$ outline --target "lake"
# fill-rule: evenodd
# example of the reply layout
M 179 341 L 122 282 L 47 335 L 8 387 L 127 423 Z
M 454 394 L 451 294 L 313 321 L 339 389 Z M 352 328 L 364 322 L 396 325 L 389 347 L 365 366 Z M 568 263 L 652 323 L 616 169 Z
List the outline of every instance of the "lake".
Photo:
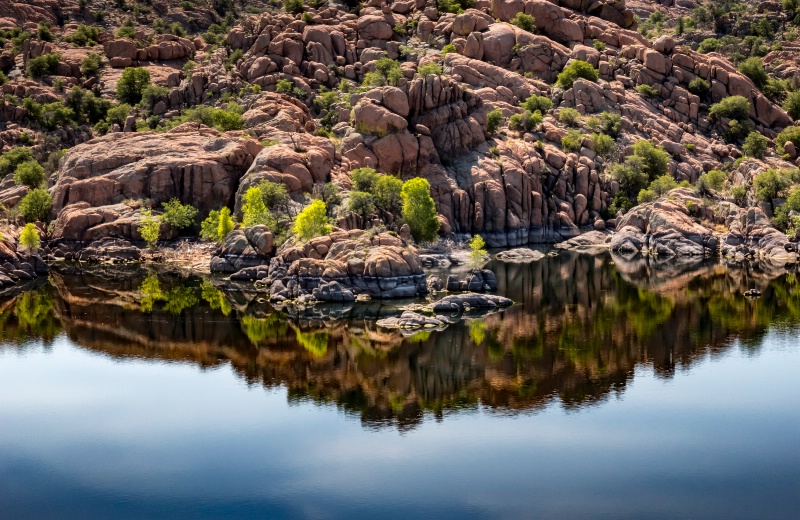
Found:
M 720 518 L 798 518 L 800 514 L 800 286 L 796 273 L 758 264 L 731 266 L 712 261 L 645 260 L 561 253 L 530 264 L 490 263 L 499 280 L 498 293 L 517 302 L 505 311 L 456 319 L 444 330 L 405 335 L 374 324 L 406 302 L 373 302 L 302 309 L 274 309 L 244 286 L 232 291 L 219 281 L 139 270 L 61 268 L 20 295 L 0 299 L 0 518 L 404 518 Z M 742 296 L 750 288 L 762 292 L 758 298 Z

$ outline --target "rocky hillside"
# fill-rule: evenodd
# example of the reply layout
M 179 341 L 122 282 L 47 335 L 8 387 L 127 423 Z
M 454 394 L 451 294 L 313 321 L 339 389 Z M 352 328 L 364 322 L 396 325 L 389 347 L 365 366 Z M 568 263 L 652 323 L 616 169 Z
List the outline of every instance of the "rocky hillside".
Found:
M 749 241 L 747 221 L 759 222 L 759 237 L 770 234 L 769 247 L 750 244 L 745 254 L 786 256 L 800 222 L 800 175 L 794 163 L 800 143 L 800 97 L 797 86 L 796 4 L 679 1 L 656 3 L 603 0 L 589 4 L 570 0 L 372 0 L 367 2 L 222 0 L 101 0 L 11 2 L 0 18 L 0 151 L 0 201 L 7 220 L 0 228 L 12 249 L 25 223 L 34 223 L 44 241 L 45 255 L 64 256 L 102 239 L 123 239 L 138 244 L 198 235 L 222 242 L 234 226 L 266 225 L 277 248 L 290 234 L 294 220 L 314 200 L 323 200 L 329 222 L 342 230 L 378 228 L 400 233 L 405 223 L 418 242 L 432 239 L 428 231 L 459 239 L 479 233 L 493 247 L 559 242 L 593 230 L 605 232 L 627 223 L 639 230 L 628 242 L 663 254 L 743 254 L 735 243 Z M 400 188 L 417 177 L 426 179 L 437 216 L 434 223 L 416 221 Z M 670 234 L 701 226 L 699 247 L 662 247 L 650 239 L 651 227 L 687 218 L 687 225 L 667 225 Z M 190 211 L 184 220 L 171 214 L 170 201 Z M 224 227 L 219 215 L 229 210 L 240 224 Z

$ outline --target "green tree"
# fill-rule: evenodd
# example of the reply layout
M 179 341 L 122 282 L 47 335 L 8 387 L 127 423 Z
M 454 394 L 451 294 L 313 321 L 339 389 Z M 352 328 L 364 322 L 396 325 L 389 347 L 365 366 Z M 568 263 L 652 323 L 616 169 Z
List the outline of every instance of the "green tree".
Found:
M 557 78 L 557 85 L 562 88 L 565 89 L 571 88 L 576 79 L 581 78 L 594 82 L 598 80 L 598 71 L 590 64 L 581 60 L 571 60 L 564 68 Z
M 512 24 L 516 26 L 525 31 L 533 33 L 536 28 L 535 23 L 535 19 L 533 16 L 526 14 L 522 12 L 518 12 L 513 18 L 508 21 Z
M 707 81 L 699 77 L 697 77 L 690 81 L 688 86 L 688 90 L 692 93 L 702 98 L 710 91 L 710 87 Z
M 677 183 L 671 175 L 666 174 L 657 178 L 651 182 L 649 189 L 653 191 L 655 195 L 659 197 L 666 194 L 669 191 L 678 187 Z
M 387 57 L 382 57 L 375 61 L 375 70 L 366 74 L 363 83 L 364 86 L 383 86 L 388 85 L 397 86 L 400 80 L 403 76 L 402 70 L 398 62 Z
M 283 0 L 283 6 L 286 12 L 292 14 L 296 15 L 304 12 L 305 8 L 302 0 Z
M 372 191 L 373 188 L 379 177 L 379 176 L 375 169 L 364 167 L 353 170 L 350 174 L 351 181 L 352 181 L 354 190 L 368 192 Z
M 41 242 L 39 233 L 36 227 L 33 223 L 27 223 L 24 227 L 20 235 L 19 240 L 20 245 L 27 249 L 30 252 L 35 252 L 40 246 L 40 242 Z
M 243 218 L 242 223 L 244 227 L 250 227 L 262 224 L 274 229 L 275 225 L 274 220 L 269 213 L 263 199 L 263 195 L 261 191 L 258 187 L 250 187 L 245 193 L 242 206 L 242 214 Z
M 568 126 L 575 126 L 580 120 L 581 116 L 579 111 L 570 107 L 559 109 L 558 118 L 560 122 Z
M 485 241 L 483 239 L 480 235 L 475 235 L 469 243 L 470 251 L 470 264 L 472 267 L 477 269 L 481 267 L 487 254 Z
M 376 206 L 392 214 L 397 214 L 401 211 L 402 205 L 402 201 L 401 194 L 403 183 L 400 179 L 390 175 L 381 175 L 375 183 L 372 192 Z
M 125 68 L 121 77 L 117 83 L 116 92 L 116 96 L 121 103 L 126 103 L 132 105 L 136 105 L 141 101 L 143 91 L 150 83 L 150 73 L 146 69 L 139 67 Z
M 29 77 L 36 79 L 55 74 L 61 55 L 57 53 L 50 53 L 27 60 L 26 72 Z
M 790 173 L 786 171 L 779 171 L 775 169 L 768 169 L 757 176 L 753 183 L 757 199 L 763 202 L 770 202 L 789 189 L 792 184 L 792 179 Z
M 161 218 L 153 215 L 151 210 L 142 210 L 139 226 L 139 231 L 142 238 L 147 244 L 148 247 L 155 248 L 159 239 L 160 234 Z
M 14 176 L 15 183 L 19 185 L 25 185 L 33 187 L 39 186 L 44 180 L 44 168 L 35 161 L 27 161 L 18 165 L 15 171 Z
M 308 240 L 315 237 L 330 234 L 331 228 L 327 214 L 327 209 L 325 203 L 320 200 L 314 200 L 310 205 L 303 209 L 297 217 L 292 231 L 302 240 Z
M 796 90 L 788 94 L 782 106 L 787 112 L 794 121 L 800 119 L 800 90 Z
M 30 148 L 20 147 L 15 147 L 0 155 L 0 177 L 4 176 L 15 171 L 18 166 L 23 163 L 34 160 L 33 154 Z
M 531 95 L 526 100 L 521 103 L 521 106 L 532 113 L 538 110 L 540 113 L 544 114 L 552 108 L 552 103 L 551 99 L 545 96 L 535 95 Z
M 759 133 L 754 131 L 755 132 L 750 132 L 745 140 L 743 147 L 744 152 L 749 156 L 761 159 L 763 158 L 767 150 L 768 144 L 768 140 Z
M 24 219 L 28 222 L 45 221 L 50 212 L 52 205 L 52 200 L 49 194 L 45 189 L 37 188 L 28 192 L 21 200 L 18 205 L 20 212 Z
M 219 211 L 219 219 L 217 231 L 218 241 L 220 242 L 224 241 L 225 237 L 233 230 L 235 224 L 230 212 L 230 208 L 224 207 Z
M 417 177 L 408 180 L 402 185 L 401 196 L 403 201 L 402 214 L 411 231 L 412 235 L 417 242 L 426 242 L 435 240 L 440 226 L 435 204 L 430 194 L 430 183 L 425 179 Z
M 418 74 L 424 78 L 433 75 L 440 75 L 444 72 L 442 66 L 434 62 L 430 62 L 424 65 L 423 65 L 418 68 Z
M 487 132 L 490 136 L 495 134 L 504 120 L 502 111 L 498 109 L 494 109 L 487 114 Z
M 739 121 L 743 121 L 748 119 L 751 105 L 749 100 L 742 96 L 731 96 L 723 99 L 718 103 L 711 105 L 709 112 L 712 118 L 717 118 L 722 117 Z
M 351 191 L 348 203 L 348 210 L 363 218 L 365 221 L 369 220 L 376 210 L 373 196 L 369 193 L 361 191 Z
M 220 211 L 216 210 L 212 210 L 207 217 L 201 224 L 200 237 L 201 239 L 220 243 L 221 241 L 219 235 Z
M 590 138 L 592 142 L 594 152 L 601 157 L 606 158 L 612 153 L 615 147 L 616 143 L 614 139 L 606 134 L 596 133 L 593 133 Z
M 645 140 L 640 140 L 633 145 L 633 155 L 641 159 L 642 163 L 642 171 L 647 175 L 649 179 L 655 179 L 666 174 L 668 169 L 670 158 L 669 154 L 660 147 L 655 145 L 649 141 Z
M 561 144 L 563 149 L 569 152 L 577 152 L 581 149 L 583 140 L 583 135 L 579 130 L 575 129 L 571 129 L 562 137 Z
M 738 71 L 750 78 L 759 89 L 763 89 L 769 78 L 763 67 L 763 64 L 761 58 L 754 56 L 741 62 L 738 67 Z
M 176 197 L 162 204 L 164 211 L 162 219 L 169 224 L 178 229 L 183 229 L 193 225 L 198 212 L 198 210 L 189 204 L 182 204 Z
M 268 180 L 264 180 L 257 185 L 261 192 L 263 201 L 267 209 L 274 213 L 279 213 L 284 214 L 288 213 L 289 203 L 289 196 L 285 185 L 280 182 L 273 182 Z

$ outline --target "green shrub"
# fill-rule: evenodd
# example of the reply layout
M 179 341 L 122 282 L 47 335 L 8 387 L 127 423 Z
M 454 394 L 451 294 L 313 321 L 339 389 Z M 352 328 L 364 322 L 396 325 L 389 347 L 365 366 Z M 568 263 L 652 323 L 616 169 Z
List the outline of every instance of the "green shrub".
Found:
M 120 102 L 133 105 L 138 104 L 141 100 L 142 94 L 146 87 L 150 85 L 150 74 L 146 69 L 139 67 L 126 68 L 123 73 L 117 84 L 116 91 L 116 96 Z
M 100 67 L 102 63 L 102 57 L 95 53 L 89 53 L 82 61 L 80 69 L 82 74 L 85 76 L 95 76 L 99 71 Z
M 456 52 L 456 47 L 452 44 L 447 44 L 442 48 L 441 53 L 442 57 L 446 56 L 447 54 Z
M 359 191 L 368 192 L 372 191 L 373 187 L 377 181 L 379 176 L 374 168 L 359 168 L 351 171 L 350 176 L 354 190 Z
M 535 19 L 533 16 L 526 14 L 522 12 L 518 12 L 513 18 L 508 21 L 512 24 L 516 26 L 525 31 L 533 33 L 536 28 L 535 23 Z
M 707 173 L 703 174 L 698 181 L 698 185 L 702 183 L 712 189 L 717 191 L 721 191 L 724 187 L 724 184 L 727 179 L 727 175 L 723 171 L 719 170 L 712 170 Z
M 50 29 L 50 22 L 39 22 L 37 32 L 37 38 L 42 41 L 49 42 L 53 41 L 54 37 Z
M 593 48 L 599 52 L 603 52 L 606 48 L 606 44 L 603 42 L 599 40 L 594 40 L 593 44 Z
M 35 79 L 50 75 L 55 74 L 57 66 L 60 60 L 61 55 L 57 53 L 49 53 L 38 57 L 29 59 L 27 63 L 26 70 L 28 76 Z
M 388 85 L 397 86 L 403 75 L 399 62 L 387 57 L 383 57 L 376 60 L 375 71 L 367 73 L 364 78 L 363 86 L 383 86 Z
M 100 28 L 88 26 L 84 24 L 80 24 L 77 28 L 71 35 L 64 38 L 65 41 L 69 42 L 81 47 L 97 45 L 102 31 Z
M 390 175 L 381 175 L 375 183 L 372 191 L 375 203 L 377 207 L 393 214 L 397 214 L 401 211 L 402 205 L 402 199 L 401 194 L 403 183 L 400 179 Z
M 226 236 L 234 229 L 234 221 L 231 215 L 229 208 L 223 207 L 219 213 L 217 233 L 219 242 L 223 241 Z
M 169 89 L 155 85 L 149 84 L 141 91 L 141 100 L 138 107 L 147 115 L 151 115 L 154 107 L 160 100 L 166 100 L 169 93 Z
M 754 131 L 755 132 L 750 132 L 745 141 L 743 147 L 744 152 L 749 156 L 761 159 L 763 158 L 767 150 L 768 144 L 768 140 L 759 133 Z
M 418 67 L 418 74 L 423 77 L 427 77 L 431 75 L 441 75 L 443 72 L 442 66 L 435 62 L 431 62 Z
M 757 87 L 761 90 L 766 85 L 769 78 L 763 67 L 761 58 L 753 56 L 741 62 L 738 67 L 738 71 L 750 78 Z
M 723 99 L 718 103 L 711 105 L 709 113 L 712 118 L 718 118 L 722 117 L 739 121 L 745 121 L 749 119 L 750 105 L 750 101 L 746 98 L 742 96 L 731 96 Z
M 242 225 L 245 227 L 251 227 L 257 225 L 265 225 L 271 229 L 275 228 L 274 218 L 268 211 L 263 199 L 263 195 L 261 191 L 258 187 L 250 187 L 244 194 L 242 208 Z
M 688 86 L 688 90 L 692 93 L 700 97 L 704 97 L 709 92 L 710 88 L 708 82 L 703 79 L 699 77 L 697 77 L 690 81 Z
M 49 194 L 45 189 L 37 188 L 29 191 L 22 199 L 18 205 L 20 213 L 27 222 L 45 221 L 50 212 L 52 205 L 52 201 Z
M 800 89 L 789 93 L 786 98 L 782 106 L 787 112 L 794 121 L 800 119 Z
M 552 102 L 550 98 L 543 96 L 536 95 L 532 95 L 523 102 L 521 104 L 522 107 L 532 113 L 538 110 L 540 113 L 544 114 L 552 108 Z
M 658 197 L 655 192 L 651 189 L 643 189 L 638 192 L 637 201 L 639 204 L 643 204 L 654 201 Z
M 503 121 L 503 115 L 502 111 L 498 109 L 494 109 L 487 114 L 487 133 L 490 135 L 494 135 L 499 128 Z
M 636 195 L 647 186 L 648 180 L 647 174 L 635 166 L 630 164 L 617 164 L 612 167 L 610 172 L 613 178 L 616 179 L 620 186 L 620 191 L 630 196 Z
M 123 126 L 132 108 L 131 106 L 125 103 L 116 106 L 108 109 L 107 114 L 106 120 L 109 125 L 117 124 Z
M 233 108 L 225 109 L 211 107 L 203 105 L 185 111 L 181 118 L 174 120 L 173 124 L 178 124 L 189 121 L 199 123 L 216 129 L 223 132 L 234 130 L 243 130 L 245 127 L 243 119 L 238 106 L 233 103 L 229 103 L 228 106 L 235 105 Z
M 791 126 L 786 128 L 777 135 L 775 139 L 776 144 L 783 153 L 783 146 L 788 142 L 792 142 L 797 148 L 798 151 L 800 151 L 800 126 Z
M 792 172 L 788 171 L 779 171 L 775 169 L 768 169 L 757 176 L 753 182 L 753 186 L 755 190 L 756 197 L 759 201 L 766 202 L 770 202 L 780 195 L 785 193 L 792 184 Z
M 55 102 L 42 105 L 41 110 L 38 116 L 38 120 L 47 130 L 54 130 L 57 128 L 67 126 L 71 124 L 75 118 L 75 113 L 69 108 L 65 106 L 60 102 Z
M 292 14 L 296 15 L 304 12 L 305 8 L 302 0 L 283 0 L 283 6 L 286 12 Z
M 178 229 L 183 229 L 193 225 L 198 212 L 198 210 L 189 204 L 183 204 L 176 198 L 162 204 L 164 211 L 161 219 Z
M 23 147 L 15 147 L 0 155 L 0 177 L 4 176 L 15 171 L 20 164 L 34 160 L 33 154 L 31 149 Z
M 475 235 L 471 240 L 469 244 L 470 252 L 470 266 L 478 270 L 482 266 L 487 255 L 485 240 L 479 235 Z
M 134 26 L 126 24 L 118 28 L 115 32 L 115 37 L 120 38 L 136 39 L 136 31 Z
M 642 140 L 637 142 L 633 146 L 633 155 L 641 160 L 641 169 L 646 174 L 649 179 L 655 179 L 664 175 L 667 173 L 670 158 L 669 154 L 660 147 L 655 145 L 649 141 Z
M 532 113 L 526 109 L 522 114 L 514 114 L 509 119 L 509 129 L 516 131 L 533 131 L 543 122 L 543 116 L 538 110 Z
M 558 117 L 559 121 L 569 126 L 575 126 L 580 120 L 581 116 L 579 112 L 575 109 L 571 108 L 563 108 L 559 110 Z
M 613 152 L 616 144 L 615 140 L 611 137 L 605 134 L 597 133 L 593 133 L 590 138 L 593 144 L 593 149 L 596 154 L 601 157 L 606 158 Z
M 412 235 L 417 242 L 427 242 L 435 240 L 441 224 L 439 222 L 435 204 L 430 194 L 430 183 L 425 179 L 417 177 L 408 180 L 402 185 L 401 196 L 403 201 L 402 214 L 411 231 Z
M 24 227 L 19 237 L 19 244 L 30 252 L 34 252 L 39 249 L 41 242 L 39 232 L 35 225 L 32 223 L 27 223 Z
M 289 197 L 286 187 L 283 183 L 264 180 L 257 185 L 261 193 L 263 202 L 267 209 L 275 213 L 279 213 L 283 214 L 288 212 L 288 207 Z
M 719 48 L 721 44 L 719 39 L 713 37 L 711 38 L 707 38 L 700 43 L 698 47 L 698 52 L 705 54 L 711 52 L 716 52 Z
M 325 203 L 321 200 L 314 200 L 310 205 L 305 208 L 298 214 L 293 227 L 293 232 L 302 240 L 308 240 L 318 236 L 326 235 L 330 233 L 331 229 L 327 215 L 327 209 Z
M 361 191 L 351 191 L 348 203 L 348 210 L 363 218 L 366 221 L 370 219 L 374 213 L 376 208 L 374 202 L 373 196 L 369 193 Z
M 141 217 L 138 230 L 143 240 L 146 242 L 148 247 L 155 248 L 160 236 L 161 219 L 158 217 L 153 215 L 151 209 L 141 211 Z
M 213 210 L 211 211 L 208 216 L 201 224 L 200 237 L 205 240 L 221 243 L 229 232 L 233 230 L 234 224 L 230 214 L 230 210 L 225 206 L 221 211 Z
M 671 190 L 677 188 L 678 184 L 670 174 L 666 174 L 657 178 L 650 183 L 649 189 L 655 193 L 658 198 Z
M 647 97 L 654 97 L 658 95 L 659 91 L 650 85 L 646 84 L 642 84 L 636 87 L 636 91 L 641 95 Z
M 598 80 L 598 71 L 587 62 L 580 60 L 571 60 L 564 68 L 557 78 L 557 85 L 564 89 L 570 88 L 576 79 L 581 78 L 594 82 Z
M 567 132 L 561 139 L 561 144 L 563 149 L 569 152 L 577 152 L 581 149 L 583 140 L 583 135 L 580 131 L 576 129 L 572 129 Z
M 31 160 L 19 164 L 16 169 L 14 175 L 14 180 L 17 185 L 26 185 L 32 187 L 36 187 L 42 184 L 45 178 L 44 169 L 38 162 Z
M 733 198 L 735 204 L 741 207 L 744 207 L 746 203 L 747 189 L 743 186 L 733 186 L 730 190 L 731 195 Z

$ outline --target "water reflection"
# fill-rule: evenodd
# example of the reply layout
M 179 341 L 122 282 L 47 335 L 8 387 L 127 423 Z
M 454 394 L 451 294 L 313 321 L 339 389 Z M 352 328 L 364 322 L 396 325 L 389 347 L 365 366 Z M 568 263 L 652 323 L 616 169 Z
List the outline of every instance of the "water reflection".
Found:
M 642 259 L 632 262 L 617 257 L 563 254 L 530 264 L 492 263 L 500 284 L 499 292 L 519 303 L 501 313 L 463 321 L 438 332 L 421 332 L 409 337 L 377 327 L 374 320 L 396 310 L 395 304 L 383 302 L 336 308 L 319 308 L 302 312 L 274 310 L 257 295 L 243 290 L 231 291 L 216 281 L 159 274 L 142 270 L 125 273 L 102 271 L 52 274 L 47 285 L 0 303 L 0 324 L 6 348 L 20 348 L 31 336 L 51 340 L 62 330 L 79 346 L 121 359 L 130 357 L 191 362 L 203 367 L 229 363 L 247 382 L 267 387 L 286 386 L 290 400 L 332 404 L 359 417 L 366 427 L 414 428 L 428 412 L 440 418 L 451 411 L 477 408 L 478 404 L 503 414 L 540 409 L 556 398 L 568 409 L 591 404 L 624 390 L 638 364 L 651 364 L 660 377 L 670 377 L 677 369 L 689 367 L 699 357 L 725 351 L 737 337 L 746 348 L 756 350 L 769 327 L 796 325 L 800 316 L 800 293 L 795 273 L 770 270 L 758 265 L 727 266 L 710 261 L 670 262 Z M 750 288 L 762 291 L 761 298 L 746 298 L 741 294 Z

